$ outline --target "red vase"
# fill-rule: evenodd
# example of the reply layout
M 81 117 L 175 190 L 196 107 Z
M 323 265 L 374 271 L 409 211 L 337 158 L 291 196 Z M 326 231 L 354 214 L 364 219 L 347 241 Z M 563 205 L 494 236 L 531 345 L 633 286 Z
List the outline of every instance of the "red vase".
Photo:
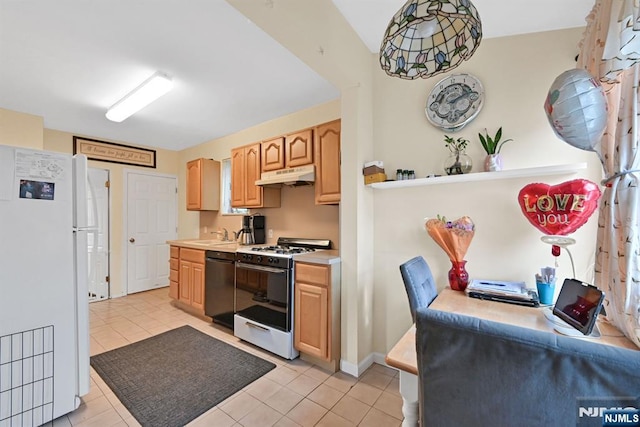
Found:
M 449 284 L 452 290 L 464 291 L 468 285 L 469 281 L 469 276 L 465 268 L 466 260 L 460 261 L 452 261 L 452 267 L 448 273 Z

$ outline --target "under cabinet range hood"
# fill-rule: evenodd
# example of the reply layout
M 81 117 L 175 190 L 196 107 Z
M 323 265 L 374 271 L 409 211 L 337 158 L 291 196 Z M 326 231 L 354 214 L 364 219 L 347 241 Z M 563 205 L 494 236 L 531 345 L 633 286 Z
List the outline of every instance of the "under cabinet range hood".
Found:
M 294 185 L 312 185 L 315 179 L 315 170 L 314 165 L 307 165 L 303 166 L 265 172 L 261 173 L 261 179 L 256 181 L 254 185 L 260 185 L 262 186 L 275 184 Z

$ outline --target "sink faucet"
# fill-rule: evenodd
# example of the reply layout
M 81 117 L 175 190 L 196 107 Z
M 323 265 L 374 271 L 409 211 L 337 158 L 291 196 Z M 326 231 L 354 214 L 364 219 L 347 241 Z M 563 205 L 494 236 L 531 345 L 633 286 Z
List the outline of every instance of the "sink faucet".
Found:
M 213 231 L 212 234 L 214 234 L 218 235 L 221 241 L 230 241 L 228 233 L 228 231 L 226 228 L 222 228 L 222 231 Z

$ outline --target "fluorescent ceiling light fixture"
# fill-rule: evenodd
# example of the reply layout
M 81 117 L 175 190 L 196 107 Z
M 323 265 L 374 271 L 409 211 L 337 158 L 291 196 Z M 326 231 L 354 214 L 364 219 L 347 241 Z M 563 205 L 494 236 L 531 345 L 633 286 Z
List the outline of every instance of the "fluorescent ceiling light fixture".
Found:
M 170 77 L 163 73 L 156 72 L 136 88 L 107 110 L 106 117 L 110 120 L 116 122 L 121 122 L 130 116 L 148 105 L 169 91 L 173 87 L 173 83 Z

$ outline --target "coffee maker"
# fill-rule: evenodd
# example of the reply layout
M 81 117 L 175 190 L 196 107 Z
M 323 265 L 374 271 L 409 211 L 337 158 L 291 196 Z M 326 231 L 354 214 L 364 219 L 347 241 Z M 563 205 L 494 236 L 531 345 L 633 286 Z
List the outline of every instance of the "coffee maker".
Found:
M 265 216 L 257 214 L 253 216 L 252 225 L 253 229 L 254 241 L 255 244 L 266 244 L 265 223 Z
M 238 240 L 239 244 L 243 245 L 262 244 L 266 243 L 265 226 L 265 217 L 262 215 L 244 215 L 242 221 L 242 228 L 238 233 Z
M 255 242 L 253 230 L 253 217 L 249 215 L 244 215 L 242 221 L 242 229 L 238 232 L 237 239 L 240 245 L 251 245 Z

